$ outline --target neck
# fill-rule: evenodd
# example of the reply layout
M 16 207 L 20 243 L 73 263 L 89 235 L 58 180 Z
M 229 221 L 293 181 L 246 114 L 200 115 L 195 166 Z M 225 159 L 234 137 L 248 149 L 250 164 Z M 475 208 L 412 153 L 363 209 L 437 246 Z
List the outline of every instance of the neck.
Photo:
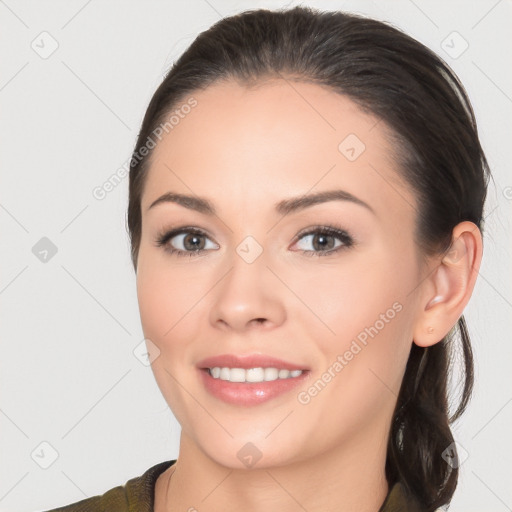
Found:
M 389 490 L 385 474 L 386 444 L 379 435 L 369 440 L 365 435 L 358 439 L 351 438 L 348 444 L 311 458 L 307 458 L 282 466 L 247 470 L 222 466 L 209 457 L 182 431 L 180 442 L 180 454 L 166 482 L 165 499 L 161 500 L 161 512 L 194 511 L 207 512 L 221 510 L 231 512 L 243 510 L 249 512 L 266 512 L 271 509 L 283 512 L 295 512 L 301 509 L 308 512 L 377 512 L 383 503 Z

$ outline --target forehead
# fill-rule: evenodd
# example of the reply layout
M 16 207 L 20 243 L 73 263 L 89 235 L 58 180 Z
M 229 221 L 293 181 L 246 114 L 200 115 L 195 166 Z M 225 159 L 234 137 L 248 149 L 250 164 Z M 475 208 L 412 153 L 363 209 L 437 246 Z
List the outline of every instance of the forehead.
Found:
M 411 206 L 412 193 L 398 174 L 390 132 L 384 122 L 364 112 L 349 98 L 320 85 L 284 79 L 273 79 L 250 87 L 231 81 L 219 82 L 190 95 L 196 102 L 162 138 L 154 149 L 142 200 L 143 212 L 155 198 L 169 190 L 212 198 L 214 202 L 233 201 L 237 197 L 243 197 L 244 208 L 249 208 L 252 201 L 257 209 L 264 198 L 273 203 L 285 197 L 340 187 L 378 207 L 397 207 L 399 197 Z M 186 102 L 186 97 L 174 110 Z

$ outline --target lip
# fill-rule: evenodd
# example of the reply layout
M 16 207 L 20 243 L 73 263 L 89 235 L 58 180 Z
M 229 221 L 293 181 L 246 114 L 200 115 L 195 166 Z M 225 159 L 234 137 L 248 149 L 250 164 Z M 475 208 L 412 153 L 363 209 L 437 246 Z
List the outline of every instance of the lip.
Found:
M 274 367 L 279 369 L 296 370 L 310 370 L 306 366 L 290 362 L 262 354 L 235 355 L 233 354 L 224 354 L 216 356 L 210 357 L 200 361 L 197 365 L 198 369 L 203 369 L 217 367 L 240 368 L 244 369 Z
M 252 406 L 260 404 L 276 398 L 289 392 L 306 381 L 309 377 L 310 372 L 306 371 L 297 377 L 292 377 L 265 382 L 259 382 L 255 383 L 247 382 L 235 382 L 225 381 L 219 378 L 217 379 L 212 377 L 207 369 L 199 369 L 200 378 L 207 391 L 213 396 L 229 404 L 239 406 Z
M 224 354 L 203 359 L 197 365 L 202 383 L 210 394 L 228 404 L 247 407 L 261 404 L 290 392 L 308 379 L 311 372 L 305 366 L 269 356 L 260 354 L 239 355 L 229 354 Z M 272 367 L 290 370 L 303 370 L 302 374 L 297 377 L 292 377 L 265 382 L 231 382 L 213 378 L 207 369 L 214 367 L 244 368 L 243 369 Z

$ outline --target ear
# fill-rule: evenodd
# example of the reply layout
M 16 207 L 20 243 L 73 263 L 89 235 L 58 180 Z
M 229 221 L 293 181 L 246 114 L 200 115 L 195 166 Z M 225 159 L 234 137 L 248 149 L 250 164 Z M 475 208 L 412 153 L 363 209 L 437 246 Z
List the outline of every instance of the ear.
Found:
M 482 237 L 479 229 L 473 222 L 466 221 L 459 223 L 452 231 L 452 243 L 448 251 L 438 259 L 434 261 L 434 268 L 422 285 L 421 304 L 422 309 L 417 318 L 414 326 L 413 339 L 417 346 L 427 347 L 441 341 L 456 324 L 471 296 L 479 270 L 482 257 Z

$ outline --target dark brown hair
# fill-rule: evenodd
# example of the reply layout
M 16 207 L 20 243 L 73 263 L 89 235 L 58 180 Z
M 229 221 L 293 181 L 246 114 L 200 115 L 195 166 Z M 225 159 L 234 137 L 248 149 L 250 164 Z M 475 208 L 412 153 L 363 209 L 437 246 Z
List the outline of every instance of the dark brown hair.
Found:
M 171 68 L 149 103 L 132 157 L 129 184 L 128 226 L 131 242 L 132 261 L 136 272 L 141 233 L 141 198 L 152 152 L 141 158 L 141 149 L 170 112 L 188 95 L 220 80 L 233 79 L 248 86 L 273 78 L 283 77 L 319 84 L 348 97 L 365 111 L 375 116 L 390 128 L 395 141 L 398 171 L 415 193 L 421 210 L 417 212 L 416 237 L 418 247 L 427 255 L 449 250 L 453 228 L 461 221 L 470 220 L 482 229 L 482 214 L 489 176 L 488 165 L 479 141 L 474 113 L 464 88 L 452 70 L 436 54 L 414 39 L 386 23 L 339 11 L 323 12 L 307 7 L 296 7 L 288 10 L 250 10 L 221 20 L 199 35 Z M 450 426 L 465 410 L 473 388 L 473 359 L 470 341 L 465 322 L 462 316 L 450 333 L 440 342 L 425 349 L 413 343 L 395 409 L 387 446 L 386 475 L 389 486 L 398 481 L 430 511 L 450 502 L 457 484 L 458 472 L 457 464 L 448 464 L 442 454 L 454 441 Z M 464 369 L 464 382 L 455 412 L 450 418 L 447 388 L 453 349 L 457 341 L 461 343 Z

